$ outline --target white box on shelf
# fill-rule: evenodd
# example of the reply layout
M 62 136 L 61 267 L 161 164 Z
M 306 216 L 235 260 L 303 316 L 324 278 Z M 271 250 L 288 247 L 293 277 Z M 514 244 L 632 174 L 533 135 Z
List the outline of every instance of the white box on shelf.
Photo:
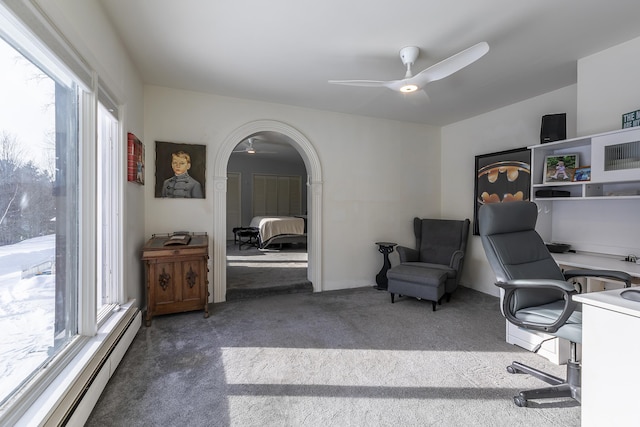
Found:
M 592 163 L 591 167 L 592 177 L 592 181 L 603 182 L 615 182 L 640 180 L 640 129 L 630 129 L 625 131 L 596 136 L 592 138 Z

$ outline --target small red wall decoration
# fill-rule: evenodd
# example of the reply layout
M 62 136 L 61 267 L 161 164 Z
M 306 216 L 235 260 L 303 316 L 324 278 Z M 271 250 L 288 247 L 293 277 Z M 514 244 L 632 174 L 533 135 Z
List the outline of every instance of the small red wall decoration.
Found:
M 140 140 L 132 133 L 127 133 L 127 181 L 132 182 L 136 182 L 144 186 L 144 146 Z

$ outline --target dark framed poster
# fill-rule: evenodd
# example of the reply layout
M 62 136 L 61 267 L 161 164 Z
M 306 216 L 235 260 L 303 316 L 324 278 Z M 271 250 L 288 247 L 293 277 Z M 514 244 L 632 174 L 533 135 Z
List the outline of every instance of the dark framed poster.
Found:
M 166 142 L 156 141 L 156 174 L 155 197 L 160 198 L 205 198 L 206 145 L 202 145 Z
M 474 217 L 473 235 L 479 235 L 478 220 L 478 211 L 482 205 L 489 203 L 503 203 L 513 201 L 530 200 L 531 184 L 530 175 L 531 153 L 527 148 L 516 149 L 475 156 Z

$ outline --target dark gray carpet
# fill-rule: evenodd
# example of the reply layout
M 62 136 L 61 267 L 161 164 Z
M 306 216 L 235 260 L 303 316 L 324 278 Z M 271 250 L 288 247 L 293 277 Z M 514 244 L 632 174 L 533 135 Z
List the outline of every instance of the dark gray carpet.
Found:
M 205 320 L 201 312 L 157 316 L 150 327 L 142 327 L 90 416 L 87 426 L 470 426 L 580 426 L 580 407 L 574 402 L 565 400 L 532 402 L 529 408 L 516 408 L 511 399 L 519 390 L 545 386 L 529 376 L 506 373 L 505 367 L 514 359 L 564 377 L 564 368 L 505 342 L 505 323 L 500 313 L 498 299 L 466 288 L 460 288 L 449 303 L 444 303 L 433 313 L 428 302 L 403 297 L 391 305 L 388 292 L 367 288 L 319 293 L 282 295 L 215 304 L 210 307 L 211 317 Z
M 313 292 L 312 284 L 307 278 L 307 253 L 305 245 L 295 244 L 283 245 L 281 249 L 275 248 L 261 250 L 255 247 L 244 246 L 240 248 L 231 241 L 227 245 L 227 288 L 226 297 L 227 301 L 272 295 L 305 292 Z

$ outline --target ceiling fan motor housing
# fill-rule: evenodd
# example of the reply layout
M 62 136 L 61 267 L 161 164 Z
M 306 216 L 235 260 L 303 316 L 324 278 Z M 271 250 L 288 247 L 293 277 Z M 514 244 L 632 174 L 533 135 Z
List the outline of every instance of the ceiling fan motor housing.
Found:
M 409 47 L 405 47 L 400 50 L 400 56 L 402 61 L 404 65 L 410 64 L 414 64 L 419 54 L 419 49 L 420 48 L 411 46 Z

